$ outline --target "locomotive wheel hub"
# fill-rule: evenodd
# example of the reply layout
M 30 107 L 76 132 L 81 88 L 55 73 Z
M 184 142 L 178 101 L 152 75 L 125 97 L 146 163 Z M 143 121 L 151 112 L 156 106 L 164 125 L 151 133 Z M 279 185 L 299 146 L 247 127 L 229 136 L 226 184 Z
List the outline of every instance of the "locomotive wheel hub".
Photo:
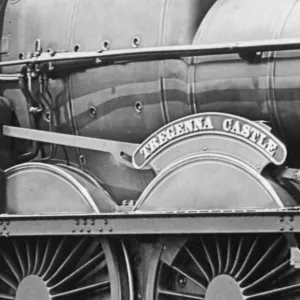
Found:
M 16 300 L 50 300 L 49 293 L 46 285 L 43 280 L 39 277 L 35 275 L 32 275 L 25 277 L 21 282 L 18 287 L 16 295 Z
M 290 263 L 290 247 L 285 236 L 276 234 L 212 234 L 190 237 L 162 239 L 160 249 L 151 256 L 151 265 L 148 278 L 146 300 L 247 300 L 262 300 L 271 299 L 275 300 L 300 299 L 300 271 Z M 300 236 L 296 235 L 296 242 L 300 242 Z
M 238 300 L 243 300 L 244 298 L 241 291 L 239 284 L 237 283 L 235 279 L 230 276 L 226 275 L 223 274 L 216 277 L 212 280 L 208 287 L 207 291 L 205 295 L 205 300 L 221 300 L 225 299 Z

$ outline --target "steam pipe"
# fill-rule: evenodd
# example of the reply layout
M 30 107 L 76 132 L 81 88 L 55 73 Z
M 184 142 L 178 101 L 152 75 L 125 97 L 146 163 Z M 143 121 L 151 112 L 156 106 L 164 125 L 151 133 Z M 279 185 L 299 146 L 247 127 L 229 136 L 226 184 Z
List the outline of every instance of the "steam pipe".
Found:
M 19 77 L 19 84 L 20 88 L 23 93 L 25 98 L 28 103 L 28 106 L 33 107 L 35 102 L 31 95 L 26 86 L 25 77 L 26 71 L 26 67 L 22 67 L 21 73 Z M 40 147 L 39 148 L 39 143 L 36 141 L 32 141 L 32 148 L 30 152 L 20 155 L 17 160 L 19 164 L 20 163 L 28 161 L 35 158 L 38 154 Z M 32 115 L 29 111 L 29 115 L 30 123 L 31 127 L 36 127 L 36 121 L 34 115 Z
M 42 88 L 41 95 L 45 102 L 49 111 L 50 111 L 50 132 L 54 132 L 55 126 L 57 125 L 56 118 L 56 117 L 53 110 L 53 100 L 50 92 L 48 88 L 48 79 L 46 74 L 45 74 L 40 83 L 42 86 Z M 52 143 L 50 147 L 50 154 L 46 157 L 39 160 L 39 162 L 44 162 L 48 161 L 54 157 L 56 157 L 55 156 L 57 152 L 57 144 Z M 47 95 L 49 97 L 50 101 L 49 102 L 45 95 Z
M 0 81 L 8 82 L 12 82 L 17 81 L 19 80 L 20 74 L 0 74 Z
M 198 56 L 232 54 L 238 54 L 262 51 L 276 51 L 295 50 L 300 49 L 300 38 L 286 38 L 284 39 L 275 39 L 251 41 L 246 41 L 230 43 L 220 43 L 196 45 L 168 46 L 153 47 L 117 50 L 110 50 L 99 52 L 94 51 L 86 52 L 71 52 L 55 53 L 52 57 L 48 54 L 42 54 L 38 57 L 34 57 L 21 60 L 15 60 L 3 62 L 0 62 L 0 67 L 53 62 L 63 62 L 93 59 L 98 59 L 100 63 L 103 60 L 115 62 L 124 62 L 145 60 L 178 59 L 183 57 Z

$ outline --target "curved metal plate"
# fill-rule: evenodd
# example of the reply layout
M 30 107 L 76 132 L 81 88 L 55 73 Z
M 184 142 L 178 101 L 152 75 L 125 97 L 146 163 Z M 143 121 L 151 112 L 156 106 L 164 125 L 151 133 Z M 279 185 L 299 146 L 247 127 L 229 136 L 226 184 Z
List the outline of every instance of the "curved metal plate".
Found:
M 133 210 L 147 211 L 170 210 L 209 210 L 238 209 L 275 208 L 296 205 L 291 197 L 285 192 L 281 196 L 285 199 L 281 199 L 266 179 L 246 164 L 238 160 L 228 156 L 217 154 L 197 154 L 186 158 L 169 166 L 154 179 L 141 196 Z
M 117 211 L 117 205 L 112 198 L 109 193 L 105 189 L 103 185 L 94 178 L 87 173 L 82 171 L 75 167 L 59 164 L 60 167 L 63 168 L 70 174 L 87 190 L 100 211 L 101 212 L 113 212 Z
M 284 144 L 274 136 L 264 127 L 257 123 L 241 117 L 230 114 L 213 112 L 209 113 L 202 113 L 189 116 L 176 120 L 162 127 L 145 140 L 137 149 L 134 153 L 133 158 L 133 165 L 139 169 L 151 163 L 156 156 L 164 151 L 169 147 L 186 139 L 196 136 L 204 136 L 208 135 L 230 137 L 244 143 L 260 152 L 271 162 L 277 165 L 281 165 L 285 160 L 287 155 L 287 151 Z
M 40 163 L 27 163 L 15 166 L 5 171 L 7 183 L 7 192 L 5 212 L 11 214 L 24 214 L 59 213 L 87 213 L 100 212 L 99 208 L 94 201 L 90 193 L 92 182 L 88 182 L 86 178 L 78 176 L 76 173 L 57 166 Z M 106 194 L 106 211 L 113 211 L 116 205 L 107 205 L 109 197 Z

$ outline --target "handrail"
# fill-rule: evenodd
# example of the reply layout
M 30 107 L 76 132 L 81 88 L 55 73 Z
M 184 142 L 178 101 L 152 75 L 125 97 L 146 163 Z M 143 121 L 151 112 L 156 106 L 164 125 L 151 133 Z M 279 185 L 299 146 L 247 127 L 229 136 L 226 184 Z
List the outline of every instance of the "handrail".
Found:
M 124 63 L 128 62 L 173 59 L 192 56 L 221 55 L 226 54 L 239 54 L 255 52 L 275 51 L 296 50 L 300 50 L 300 38 L 287 38 L 285 39 L 276 39 L 221 43 L 193 45 L 168 46 L 150 47 L 129 49 L 113 50 L 108 50 L 99 52 L 95 51 L 79 52 L 55 52 L 57 53 L 44 52 L 39 56 L 21 60 L 16 60 L 0 62 L 0 67 L 30 64 L 35 65 L 35 64 L 57 62 L 77 62 L 80 60 L 95 60 L 94 63 L 98 64 L 102 62 L 115 62 Z

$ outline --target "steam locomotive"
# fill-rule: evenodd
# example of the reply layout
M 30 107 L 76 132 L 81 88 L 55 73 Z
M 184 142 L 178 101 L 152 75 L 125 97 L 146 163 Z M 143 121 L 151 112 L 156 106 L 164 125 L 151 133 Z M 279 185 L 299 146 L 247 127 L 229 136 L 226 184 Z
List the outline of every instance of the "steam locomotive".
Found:
M 0 5 L 0 69 L 0 204 L 0 299 L 23 300 L 77 299 L 146 300 L 171 300 L 188 299 L 223 300 L 300 299 L 299 205 L 300 201 L 300 75 L 300 2 L 296 0 L 82 0 L 1 0 Z

